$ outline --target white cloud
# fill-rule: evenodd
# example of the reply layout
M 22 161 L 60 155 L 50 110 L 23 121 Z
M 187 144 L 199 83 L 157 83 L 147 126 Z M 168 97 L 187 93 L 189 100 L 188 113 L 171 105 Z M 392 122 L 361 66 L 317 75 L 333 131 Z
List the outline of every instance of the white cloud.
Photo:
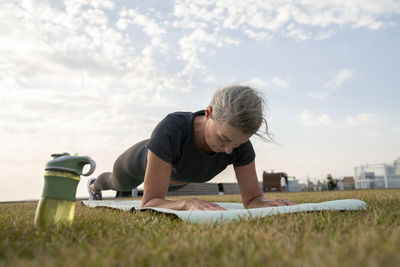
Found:
M 254 78 L 245 82 L 243 82 L 243 84 L 251 86 L 257 88 L 262 88 L 268 86 L 268 83 L 262 79 L 258 78 Z
M 327 87 L 332 91 L 336 90 L 339 87 L 347 80 L 348 80 L 352 77 L 353 73 L 354 72 L 348 69 L 344 69 L 339 73 L 338 73 L 334 79 L 328 82 L 325 86 Z
M 306 110 L 299 115 L 299 122 L 301 126 L 306 127 L 319 126 L 323 126 L 327 127 L 332 125 L 332 120 L 330 116 L 326 114 L 319 115 L 315 115 Z
M 346 69 L 341 70 L 333 79 L 329 81 L 325 84 L 324 89 L 318 92 L 310 93 L 309 96 L 313 98 L 320 99 L 326 99 L 330 94 L 332 92 L 336 90 L 343 85 L 344 82 L 348 80 L 353 76 L 354 72 L 346 68 Z
M 285 89 L 290 88 L 290 81 L 289 79 L 285 79 L 281 77 L 275 76 L 271 78 L 266 80 L 266 79 L 259 78 L 257 77 L 244 82 L 242 83 L 259 88 L 269 88 L 273 90 L 278 89 Z
M 78 1 L 78 2 L 84 3 L 92 6 L 96 8 L 113 9 L 114 9 L 115 6 L 113 1 L 109 0 L 86 0 L 86 2 L 84 1 Z
M 291 25 L 288 25 L 286 33 L 288 37 L 290 37 L 298 41 L 304 41 L 308 40 L 312 38 L 312 33 L 304 30 L 299 27 L 295 27 L 294 24 L 289 24 Z
M 222 37 L 215 33 L 208 33 L 202 29 L 196 29 L 189 35 L 183 37 L 179 40 L 180 52 L 179 58 L 186 62 L 186 67 L 179 74 L 183 76 L 188 76 L 192 75 L 195 71 L 205 71 L 204 66 L 198 58 L 198 52 L 206 52 L 205 45 L 210 44 L 220 48 L 226 45 L 230 45 L 237 46 L 239 45 L 238 41 L 233 39 L 229 37 Z M 209 75 L 206 72 L 205 75 Z
M 182 75 L 187 75 L 192 72 L 196 69 L 201 69 L 203 66 L 197 56 L 199 49 L 200 45 L 204 43 L 216 43 L 216 35 L 206 33 L 203 29 L 198 29 L 194 31 L 189 35 L 184 37 L 179 40 L 179 44 L 181 49 L 180 59 L 187 62 L 186 68 L 182 71 Z
M 212 83 L 216 81 L 216 77 L 215 76 L 211 74 L 207 74 L 204 78 L 204 82 L 208 83 Z
M 192 0 L 193 1 L 175 0 L 174 14 L 176 18 L 173 26 L 184 28 L 205 28 L 207 24 L 211 23 L 215 26 L 223 29 L 243 31 L 249 37 L 259 41 L 263 40 L 277 34 L 282 34 L 289 38 L 293 38 L 298 41 L 304 41 L 310 39 L 327 39 L 332 33 L 327 26 L 348 26 L 352 28 L 366 28 L 372 30 L 383 28 L 392 23 L 392 17 L 400 13 L 400 2 L 394 0 L 380 1 L 371 0 L 359 1 L 339 1 L 335 0 L 319 1 L 292 1 L 288 0 L 278 1 L 259 1 L 255 0 L 243 1 L 220 0 L 214 1 Z M 304 26 L 311 27 L 309 31 L 303 30 Z
M 122 30 L 126 30 L 129 25 L 129 21 L 128 20 L 124 18 L 120 18 L 117 23 L 116 25 L 118 29 Z
M 114 25 L 109 25 L 109 14 L 107 10 L 115 7 L 111 1 L 65 2 L 65 9 L 59 9 L 41 1 L 32 5 L 27 0 L 20 3 L 0 3 L 0 96 L 0 145 L 4 151 L 15 152 L 23 150 L 24 146 L 29 146 L 31 151 L 24 156 L 28 158 L 50 147 L 67 147 L 73 144 L 83 143 L 99 150 L 116 148 L 105 144 L 124 142 L 128 132 L 130 138 L 136 139 L 146 135 L 154 123 L 150 114 L 140 115 L 143 107 L 179 109 L 173 98 L 166 97 L 165 90 L 186 90 L 188 84 L 178 77 L 177 73 L 159 69 L 154 62 L 154 47 L 164 47 L 162 39 L 165 31 L 152 20 L 148 20 L 136 12 L 133 23 L 137 23 L 150 38 L 143 40 L 144 48 L 137 46 L 132 36 L 125 35 Z M 127 19 L 131 20 L 127 11 Z M 166 59 L 162 58 L 158 62 Z
M 271 81 L 274 86 L 275 84 L 275 87 L 282 88 L 289 88 L 290 86 L 290 80 L 286 80 L 277 76 L 274 76 Z
M 394 131 L 400 133 L 400 125 L 394 125 L 393 128 Z
M 90 9 L 84 12 L 83 11 L 82 18 L 84 19 L 90 24 L 106 25 L 108 21 L 107 17 L 105 15 L 103 10 L 97 9 Z
M 382 131 L 378 130 L 369 130 L 371 131 L 366 131 L 366 136 L 373 137 L 378 137 L 382 135 Z
M 345 121 L 344 125 L 348 127 L 351 127 L 358 126 L 361 124 L 368 123 L 369 125 L 372 124 L 376 124 L 376 123 L 379 118 L 379 114 L 375 113 L 361 113 L 356 116 L 348 116 Z
M 249 29 L 245 29 L 244 32 L 247 36 L 257 41 L 262 41 L 266 39 L 271 39 L 271 35 L 268 32 L 264 31 L 253 31 Z
M 315 35 L 314 39 L 317 40 L 323 40 L 331 38 L 334 34 L 334 31 L 332 30 L 327 31 L 321 32 Z
M 151 39 L 151 45 L 154 47 L 158 47 L 163 53 L 168 49 L 168 45 L 163 41 L 166 30 L 159 25 L 154 19 L 151 19 L 146 16 L 142 14 L 138 11 L 133 9 L 125 10 L 125 9 L 120 12 L 120 17 L 116 25 L 120 30 L 126 30 L 130 23 L 132 24 L 140 26 L 145 34 L 147 34 Z
M 335 122 L 328 114 L 314 114 L 305 109 L 298 117 L 298 120 L 301 126 L 306 127 L 321 126 L 330 127 L 334 127 L 339 129 L 348 128 L 357 128 L 364 129 L 366 133 L 370 136 L 377 136 L 382 132 L 378 129 L 382 127 L 382 116 L 377 113 L 367 113 L 363 112 L 353 116 L 347 116 L 344 120 Z

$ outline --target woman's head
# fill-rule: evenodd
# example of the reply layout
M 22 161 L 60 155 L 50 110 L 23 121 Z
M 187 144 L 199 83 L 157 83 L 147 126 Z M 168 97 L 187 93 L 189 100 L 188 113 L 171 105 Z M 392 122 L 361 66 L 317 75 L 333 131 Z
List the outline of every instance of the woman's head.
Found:
M 262 94 L 257 90 L 247 86 L 234 85 L 232 86 L 228 86 L 217 90 L 214 94 L 209 106 L 211 109 L 211 118 L 220 124 L 226 124 L 239 130 L 243 133 L 251 135 L 255 134 L 264 140 L 272 140 L 268 131 L 267 123 L 265 119 L 266 104 Z M 258 132 L 264 122 L 266 129 L 265 133 L 261 132 Z M 265 134 L 268 137 L 264 137 Z

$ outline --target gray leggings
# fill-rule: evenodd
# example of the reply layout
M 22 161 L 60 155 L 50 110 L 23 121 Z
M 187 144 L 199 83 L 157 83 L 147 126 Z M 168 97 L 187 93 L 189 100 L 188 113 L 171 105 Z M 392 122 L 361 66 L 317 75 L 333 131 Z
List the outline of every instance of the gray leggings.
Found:
M 95 191 L 108 190 L 123 191 L 127 191 L 131 190 L 135 188 L 139 185 L 143 183 L 144 179 L 135 177 L 118 176 L 117 171 L 116 173 L 114 169 L 114 172 L 105 172 L 99 175 L 96 180 L 94 184 Z
M 142 154 L 137 154 L 148 140 L 144 140 L 136 144 L 130 148 L 118 157 L 114 164 L 112 172 L 105 172 L 99 175 L 94 183 L 94 187 L 96 191 L 108 190 L 123 191 L 129 191 L 135 188 L 144 182 L 144 170 L 132 170 L 132 166 L 129 163 L 133 160 L 143 160 L 147 157 L 147 151 L 141 151 L 146 153 Z M 170 185 L 168 191 L 174 191 L 185 186 L 186 185 Z

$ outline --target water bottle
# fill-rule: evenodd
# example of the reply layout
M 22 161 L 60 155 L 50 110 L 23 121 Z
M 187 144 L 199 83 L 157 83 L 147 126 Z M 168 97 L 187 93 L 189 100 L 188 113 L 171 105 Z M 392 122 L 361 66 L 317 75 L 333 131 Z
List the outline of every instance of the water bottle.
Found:
M 53 159 L 47 163 L 44 177 L 45 181 L 42 195 L 37 207 L 34 222 L 36 226 L 45 226 L 56 224 L 66 224 L 70 225 L 73 222 L 75 211 L 76 192 L 78 184 L 80 180 L 80 175 L 89 176 L 94 172 L 96 165 L 94 161 L 89 156 L 71 156 L 67 153 L 63 153 L 61 154 L 52 154 Z M 86 173 L 81 173 L 86 164 L 90 164 L 90 170 Z

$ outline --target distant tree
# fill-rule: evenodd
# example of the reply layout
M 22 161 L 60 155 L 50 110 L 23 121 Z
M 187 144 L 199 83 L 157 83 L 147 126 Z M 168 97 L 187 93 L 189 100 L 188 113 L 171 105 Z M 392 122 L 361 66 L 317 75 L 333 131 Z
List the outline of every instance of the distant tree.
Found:
M 337 183 L 333 178 L 331 174 L 328 174 L 327 177 L 327 182 L 328 190 L 334 190 L 336 188 L 337 184 Z
M 318 191 L 322 191 L 322 184 L 320 180 L 318 180 L 317 183 L 317 189 Z
M 322 186 L 322 190 L 324 191 L 328 190 L 327 182 L 328 181 L 324 180 Z
M 307 191 L 314 191 L 314 183 L 308 179 L 307 180 Z

